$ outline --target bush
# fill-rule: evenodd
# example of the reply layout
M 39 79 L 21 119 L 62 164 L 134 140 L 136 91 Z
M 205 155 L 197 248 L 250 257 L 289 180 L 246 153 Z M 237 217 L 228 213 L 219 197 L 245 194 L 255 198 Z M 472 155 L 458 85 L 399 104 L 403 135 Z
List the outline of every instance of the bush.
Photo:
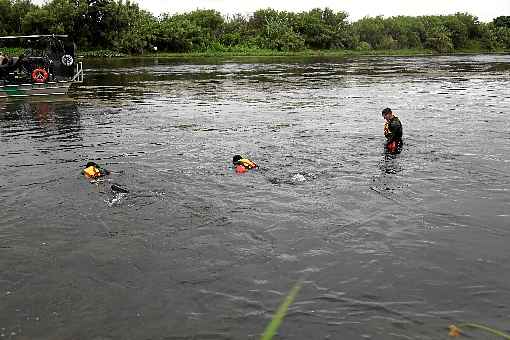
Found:
M 360 51 L 368 51 L 372 49 L 372 48 L 368 42 L 364 41 L 363 41 L 359 43 L 356 49 Z
M 482 26 L 482 35 L 481 42 L 483 47 L 489 50 L 510 49 L 510 28 L 503 26 L 497 26 L 492 23 Z
M 295 24 L 295 18 L 291 13 L 285 12 L 280 12 L 269 9 L 256 11 L 248 23 L 252 30 L 257 31 L 256 38 L 258 47 L 265 49 L 271 49 L 281 51 L 297 51 L 305 49 L 305 40 L 292 28 Z
M 452 52 L 454 47 L 452 41 L 450 32 L 444 27 L 439 27 L 441 28 L 436 28 L 428 34 L 428 37 L 426 42 L 426 46 L 440 53 L 445 53 Z
M 394 49 L 398 48 L 398 42 L 390 35 L 384 35 L 379 45 L 379 48 L 384 49 Z
M 232 17 L 227 17 L 221 29 L 222 30 L 220 35 L 219 40 L 224 46 L 231 47 L 244 44 L 250 38 L 250 34 L 248 32 L 248 21 L 241 15 L 237 14 Z
M 164 49 L 173 52 L 184 52 L 199 51 L 207 49 L 210 40 L 200 27 L 191 21 L 184 15 L 176 15 L 171 17 L 167 17 L 163 19 L 159 27 L 156 43 Z
M 305 49 L 305 42 L 303 38 L 298 34 L 292 30 L 290 26 L 275 20 L 267 23 L 265 29 L 263 33 L 260 37 L 260 48 L 272 49 L 280 51 L 297 51 Z
M 344 48 L 348 46 L 350 33 L 347 21 L 347 14 L 343 12 L 334 13 L 331 9 L 327 8 L 323 10 L 317 8 L 307 12 L 299 13 L 295 19 L 294 30 L 302 36 L 305 41 L 306 46 L 310 48 L 321 49 Z
M 359 38 L 360 41 L 364 41 L 368 43 L 371 47 L 376 49 L 380 48 L 380 46 L 384 36 L 384 19 L 380 16 L 373 18 L 366 17 L 359 20 L 353 25 L 355 32 Z

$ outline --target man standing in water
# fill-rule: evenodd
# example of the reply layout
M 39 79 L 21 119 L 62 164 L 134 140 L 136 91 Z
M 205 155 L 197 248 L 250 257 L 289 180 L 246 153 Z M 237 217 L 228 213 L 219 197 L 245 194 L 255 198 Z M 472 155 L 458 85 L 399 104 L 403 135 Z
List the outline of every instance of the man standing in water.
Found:
M 403 144 L 402 137 L 402 125 L 398 117 L 395 116 L 390 108 L 385 108 L 382 112 L 382 117 L 386 120 L 384 128 L 384 134 L 387 139 L 386 148 L 387 151 L 392 154 L 400 153 Z

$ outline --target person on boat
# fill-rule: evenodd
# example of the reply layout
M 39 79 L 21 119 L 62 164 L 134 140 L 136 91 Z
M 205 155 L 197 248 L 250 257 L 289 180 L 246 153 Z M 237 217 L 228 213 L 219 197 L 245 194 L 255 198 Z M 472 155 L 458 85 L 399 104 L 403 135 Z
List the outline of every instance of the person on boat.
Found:
M 385 108 L 382 112 L 382 116 L 386 121 L 384 127 L 384 134 L 387 140 L 386 145 L 386 149 L 388 153 L 395 154 L 400 153 L 403 145 L 402 137 L 403 133 L 402 125 L 398 117 L 394 115 L 390 108 Z
M 10 57 L 7 55 L 1 52 L 0 53 L 0 67 L 17 67 L 21 62 L 24 58 L 24 54 L 22 54 L 18 57 Z
M 94 162 L 88 162 L 86 165 L 85 169 L 82 170 L 82 172 L 85 176 L 86 177 L 90 179 L 97 179 L 105 176 L 110 174 L 110 171 L 101 167 L 101 166 Z
M 244 173 L 248 171 L 259 167 L 255 163 L 254 162 L 247 158 L 243 157 L 239 155 L 235 155 L 232 160 L 234 167 L 236 173 Z

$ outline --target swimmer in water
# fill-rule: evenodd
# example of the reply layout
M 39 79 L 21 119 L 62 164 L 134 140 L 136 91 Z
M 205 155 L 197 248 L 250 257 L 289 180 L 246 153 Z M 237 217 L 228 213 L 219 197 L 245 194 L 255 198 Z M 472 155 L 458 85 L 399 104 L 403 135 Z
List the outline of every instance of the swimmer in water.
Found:
M 245 158 L 239 155 L 235 155 L 232 160 L 235 170 L 236 173 L 244 173 L 248 171 L 259 167 L 255 163 L 254 162 L 247 158 Z
M 85 169 L 82 170 L 82 172 L 88 179 L 92 179 L 94 180 L 105 176 L 110 174 L 110 171 L 101 167 L 101 166 L 94 162 L 88 162 L 86 165 Z

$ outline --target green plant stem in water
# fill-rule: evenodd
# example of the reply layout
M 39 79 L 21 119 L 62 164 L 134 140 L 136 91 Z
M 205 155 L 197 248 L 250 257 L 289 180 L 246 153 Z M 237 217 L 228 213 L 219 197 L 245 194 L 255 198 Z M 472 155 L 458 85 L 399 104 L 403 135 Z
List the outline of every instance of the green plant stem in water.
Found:
M 465 323 L 457 325 L 460 328 L 465 327 L 478 329 L 486 331 L 493 334 L 501 337 L 505 339 L 510 340 L 510 335 L 507 334 L 500 331 L 483 325 L 472 323 Z
M 279 327 L 286 315 L 287 311 L 289 307 L 293 302 L 302 287 L 303 282 L 299 280 L 293 287 L 282 303 L 277 310 L 273 317 L 271 321 L 266 328 L 260 340 L 271 340 L 276 333 Z

